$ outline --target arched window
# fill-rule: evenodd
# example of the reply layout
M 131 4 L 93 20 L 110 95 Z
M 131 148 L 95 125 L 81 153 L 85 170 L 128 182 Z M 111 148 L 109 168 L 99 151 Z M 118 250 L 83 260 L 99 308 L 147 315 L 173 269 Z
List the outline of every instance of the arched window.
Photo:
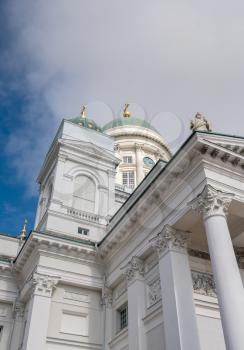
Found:
M 94 212 L 95 208 L 95 183 L 88 177 L 84 175 L 80 175 L 75 178 L 74 188 L 73 199 L 73 206 L 75 209 L 82 210 L 88 212 Z

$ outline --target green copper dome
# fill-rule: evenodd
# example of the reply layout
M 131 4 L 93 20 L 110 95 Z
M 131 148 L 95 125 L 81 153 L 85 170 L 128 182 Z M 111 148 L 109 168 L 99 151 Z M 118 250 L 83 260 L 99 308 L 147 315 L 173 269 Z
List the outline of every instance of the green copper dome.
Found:
M 105 125 L 102 129 L 102 131 L 106 131 L 106 130 L 121 126 L 139 126 L 148 129 L 152 130 L 155 132 L 159 133 L 148 121 L 141 119 L 133 117 L 129 117 L 127 118 L 118 118 L 113 120 Z
M 89 129 L 95 130 L 99 132 L 102 132 L 102 128 L 97 125 L 93 120 L 85 117 L 76 117 L 68 120 L 72 121 L 70 122 L 80 125 L 82 127 Z

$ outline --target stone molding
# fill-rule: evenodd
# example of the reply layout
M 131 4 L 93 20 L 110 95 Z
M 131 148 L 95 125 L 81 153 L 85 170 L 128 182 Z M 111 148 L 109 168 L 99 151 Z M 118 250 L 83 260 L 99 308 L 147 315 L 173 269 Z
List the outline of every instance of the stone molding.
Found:
M 192 275 L 193 287 L 195 293 L 204 295 L 209 296 L 216 297 L 216 289 L 214 280 L 212 275 L 207 273 L 203 273 L 194 271 L 192 271 Z
M 190 232 L 180 231 L 177 230 L 168 225 L 165 225 L 162 231 L 155 237 L 150 241 L 153 248 L 157 253 L 159 257 L 162 257 L 166 252 L 171 251 L 176 251 L 187 254 L 187 245 L 189 241 L 190 237 Z
M 54 277 L 37 273 L 34 273 L 31 280 L 32 284 L 33 295 L 37 295 L 42 296 L 51 297 L 54 290 L 55 289 L 59 279 L 56 277 Z
M 125 267 L 124 270 L 125 277 L 126 275 L 127 282 L 132 282 L 137 276 L 144 277 L 144 263 L 142 259 L 134 255 Z
M 210 185 L 206 185 L 201 193 L 194 199 L 190 202 L 188 204 L 191 208 L 198 211 L 203 217 L 205 219 L 211 216 L 219 215 L 224 216 L 227 214 L 229 206 L 235 194 L 222 192 L 221 190 L 216 189 Z

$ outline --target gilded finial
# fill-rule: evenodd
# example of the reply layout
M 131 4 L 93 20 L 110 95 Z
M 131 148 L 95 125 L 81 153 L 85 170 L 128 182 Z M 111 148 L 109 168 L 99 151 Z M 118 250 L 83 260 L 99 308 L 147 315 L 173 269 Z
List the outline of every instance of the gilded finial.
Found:
M 196 131 L 208 131 L 208 132 L 212 131 L 209 123 L 205 117 L 200 113 L 198 112 L 195 116 L 191 122 L 190 127 L 190 128 L 193 132 Z
M 80 117 L 82 119 L 86 117 L 85 113 L 86 115 L 87 106 L 83 105 L 81 110 Z
M 126 103 L 124 107 L 123 113 L 123 117 L 125 118 L 129 118 L 131 115 L 132 114 L 128 111 L 128 107 L 131 105 L 128 103 Z
M 24 224 L 19 237 L 21 239 L 25 239 L 26 237 L 26 228 L 28 223 L 27 219 L 25 219 Z

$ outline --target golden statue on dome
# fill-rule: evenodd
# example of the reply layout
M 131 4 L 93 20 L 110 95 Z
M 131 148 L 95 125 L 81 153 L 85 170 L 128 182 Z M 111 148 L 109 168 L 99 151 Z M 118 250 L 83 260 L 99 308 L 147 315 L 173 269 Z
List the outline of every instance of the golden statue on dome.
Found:
M 190 127 L 190 128 L 193 132 L 196 131 L 206 131 L 210 132 L 212 131 L 210 127 L 210 125 L 206 118 L 200 113 L 198 112 L 195 116 L 191 122 Z
M 132 115 L 131 114 L 128 110 L 128 107 L 131 105 L 128 103 L 126 103 L 123 110 L 123 116 L 124 118 L 128 118 Z
M 27 219 L 25 219 L 23 227 L 19 236 L 20 239 L 23 240 L 26 238 L 26 228 L 28 223 Z
M 83 119 L 87 116 L 86 115 L 87 106 L 83 105 L 81 109 L 80 118 Z

